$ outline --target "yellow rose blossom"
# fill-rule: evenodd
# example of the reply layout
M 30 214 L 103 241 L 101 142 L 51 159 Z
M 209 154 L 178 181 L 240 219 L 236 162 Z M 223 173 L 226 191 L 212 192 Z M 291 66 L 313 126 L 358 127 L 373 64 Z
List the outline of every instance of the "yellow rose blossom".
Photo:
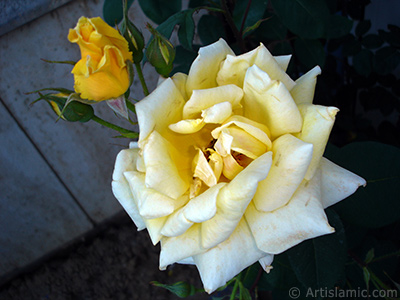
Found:
M 82 57 L 77 63 L 73 69 L 75 83 L 74 87 L 76 92 L 81 94 L 81 98 L 97 101 L 101 101 L 119 97 L 126 92 L 129 87 L 129 76 L 126 63 L 127 60 L 132 61 L 132 55 L 128 48 L 128 42 L 119 34 L 117 30 L 111 27 L 100 18 L 91 18 L 81 17 L 74 29 L 70 29 L 68 36 L 69 41 L 78 44 L 80 48 Z
M 135 105 L 141 134 L 137 142 L 132 142 L 129 149 L 121 151 L 116 161 L 112 185 L 114 194 L 140 230 L 147 228 L 153 244 L 161 243 L 160 270 L 176 262 L 197 265 L 206 292 L 211 293 L 257 260 L 268 272 L 274 256 L 305 240 L 334 232 L 327 219 L 324 209 L 349 196 L 361 185 L 365 185 L 365 180 L 322 157 L 338 108 L 312 104 L 317 75 L 321 74 L 318 66 L 294 82 L 285 71 L 291 56 L 273 57 L 263 45 L 245 54 L 236 56 L 223 39 L 201 49 L 188 74 L 178 73 L 162 82 L 150 95 Z

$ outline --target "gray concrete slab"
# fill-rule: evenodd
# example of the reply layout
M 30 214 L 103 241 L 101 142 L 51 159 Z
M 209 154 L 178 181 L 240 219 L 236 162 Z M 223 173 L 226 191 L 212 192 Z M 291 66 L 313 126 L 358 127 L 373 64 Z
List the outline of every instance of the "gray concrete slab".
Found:
M 129 141 L 122 139 L 112 139 L 116 132 L 103 128 L 93 121 L 85 124 L 61 122 L 55 123 L 56 117 L 46 103 L 37 103 L 32 107 L 28 106 L 34 99 L 34 95 L 25 95 L 26 92 L 46 87 L 62 87 L 73 88 L 73 77 L 70 73 L 72 66 L 68 65 L 50 64 L 43 62 L 41 58 L 52 60 L 78 60 L 80 56 L 78 46 L 70 43 L 67 39 L 68 29 L 74 27 L 79 17 L 83 15 L 90 17 L 101 16 L 102 2 L 92 1 L 74 1 L 52 12 L 5 35 L 0 38 L 0 76 L 1 80 L 0 95 L 4 102 L 35 144 L 45 156 L 60 178 L 68 187 L 94 221 L 99 222 L 121 210 L 120 206 L 112 195 L 110 184 L 112 171 L 116 155 L 122 148 L 127 146 Z M 110 121 L 119 121 L 105 103 L 100 103 L 95 105 L 96 114 Z M 136 78 L 133 88 L 133 96 L 140 99 L 143 95 L 138 91 L 139 84 Z M 150 82 L 155 82 L 156 77 L 150 74 Z
M 56 123 L 56 116 L 45 102 L 29 106 L 36 97 L 24 93 L 46 87 L 58 87 L 73 88 L 73 78 L 70 65 L 50 64 L 43 62 L 41 58 L 52 60 L 79 60 L 80 54 L 77 45 L 69 43 L 67 36 L 69 28 L 73 28 L 80 16 L 94 17 L 102 15 L 102 1 L 75 0 L 51 12 L 0 37 L 0 97 L 7 110 L 2 109 L 2 113 L 9 116 L 1 120 L 0 161 L 1 200 L 0 215 L 0 277 L 14 268 L 21 268 L 92 227 L 90 222 L 83 217 L 87 214 L 93 223 L 99 223 L 121 211 L 121 207 L 111 192 L 111 177 L 116 155 L 123 148 L 127 147 L 129 141 L 125 139 L 112 139 L 116 132 L 92 122 L 84 123 L 69 123 L 61 120 Z M 126 122 L 121 122 L 109 108 L 106 103 L 98 103 L 94 108 L 99 117 L 127 127 Z M 139 27 L 144 28 L 146 20 L 136 0 L 131 12 Z M 145 75 L 151 90 L 159 77 L 146 65 Z M 138 79 L 136 77 L 132 89 L 132 97 L 140 100 L 143 96 Z
M 1 167 L 0 178 L 0 275 L 4 276 L 8 273 L 26 265 L 91 229 L 92 225 L 72 197 L 61 183 L 18 125 L 0 101 L 0 163 Z

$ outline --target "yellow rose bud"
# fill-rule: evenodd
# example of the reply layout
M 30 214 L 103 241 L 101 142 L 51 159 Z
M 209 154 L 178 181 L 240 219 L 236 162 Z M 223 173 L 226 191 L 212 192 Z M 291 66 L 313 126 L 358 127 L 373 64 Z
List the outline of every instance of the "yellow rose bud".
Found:
M 132 61 L 132 55 L 128 47 L 128 42 L 119 34 L 117 30 L 111 27 L 98 17 L 89 19 L 85 17 L 81 17 L 74 29 L 70 29 L 68 36 L 69 41 L 78 44 L 80 48 L 82 57 L 77 63 L 73 69 L 75 83 L 74 87 L 76 92 L 81 94 L 81 98 L 97 101 L 101 101 L 119 97 L 126 92 L 129 87 L 130 82 L 126 60 Z
M 112 185 L 114 194 L 140 229 L 146 228 L 154 245 L 161 241 L 160 270 L 176 262 L 197 265 L 206 292 L 210 293 L 222 286 L 245 268 L 258 261 L 268 273 L 274 255 L 281 253 L 305 240 L 334 232 L 328 221 L 324 209 L 342 200 L 356 191 L 360 185 L 365 185 L 365 180 L 322 157 L 338 108 L 313 105 L 314 87 L 321 68 L 317 67 L 294 82 L 285 71 L 291 56 L 273 56 L 262 44 L 251 52 L 236 56 L 223 39 L 214 44 L 201 48 L 187 75 L 179 73 L 165 80 L 149 95 L 135 105 L 140 129 L 139 140 L 118 155 L 115 166 Z

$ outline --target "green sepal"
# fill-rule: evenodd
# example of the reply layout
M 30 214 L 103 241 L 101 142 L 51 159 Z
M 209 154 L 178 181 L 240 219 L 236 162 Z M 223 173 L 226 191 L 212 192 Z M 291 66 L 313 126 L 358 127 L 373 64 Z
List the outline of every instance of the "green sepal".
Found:
M 44 95 L 39 93 L 40 97 L 33 102 L 36 102 L 40 100 L 45 100 L 49 104 L 59 117 L 66 121 L 74 122 L 78 121 L 83 122 L 87 122 L 93 118 L 94 114 L 94 110 L 90 105 L 79 102 L 72 100 L 73 98 L 67 95 L 63 96 L 60 96 L 56 94 L 48 94 Z M 52 105 L 56 105 L 58 109 Z
M 41 89 L 25 93 L 25 94 L 29 95 L 27 94 L 39 93 L 43 91 L 56 91 L 60 93 L 64 93 L 69 95 L 70 94 L 75 92 L 72 90 L 67 89 L 63 88 L 43 88 Z M 37 100 L 39 100 L 38 98 Z
M 146 50 L 146 55 L 147 59 L 156 70 L 159 74 L 165 77 L 168 77 L 173 68 L 173 64 L 175 57 L 175 49 L 171 43 L 162 35 L 149 24 L 148 23 L 148 28 L 153 35 L 153 39 L 150 42 Z
M 55 61 L 43 59 L 40 59 L 43 61 L 49 63 L 54 63 L 65 64 L 74 65 L 77 63 L 74 61 Z

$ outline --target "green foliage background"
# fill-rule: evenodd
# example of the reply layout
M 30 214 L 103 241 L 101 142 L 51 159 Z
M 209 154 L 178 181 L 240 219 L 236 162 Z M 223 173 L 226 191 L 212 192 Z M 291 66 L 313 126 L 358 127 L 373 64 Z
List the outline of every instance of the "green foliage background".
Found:
M 365 10 L 370 0 L 220 0 L 190 0 L 188 9 L 182 10 L 182 0 L 138 0 L 146 16 L 158 25 L 157 30 L 168 39 L 176 29 L 180 44 L 176 46 L 176 57 L 172 74 L 179 71 L 187 73 L 192 62 L 197 55 L 198 48 L 224 38 L 237 54 L 252 50 L 262 43 L 275 55 L 294 54 L 288 69 L 289 76 L 296 79 L 317 64 L 323 69 L 318 81 L 314 103 L 340 108 L 325 155 L 336 163 L 367 179 L 367 187 L 327 210 L 329 220 L 337 233 L 306 241 L 282 254 L 276 256 L 273 264 L 274 270 L 269 274 L 263 273 L 257 263 L 228 283 L 239 287 L 233 296 L 242 299 L 250 299 L 257 296 L 261 299 L 290 299 L 288 291 L 291 287 L 298 287 L 305 296 L 307 288 L 320 289 L 357 289 L 380 290 L 399 289 L 400 275 L 399 255 L 400 237 L 400 79 L 394 75 L 400 64 L 400 28 L 392 24 L 371 33 L 371 21 L 365 18 Z M 104 0 L 104 18 L 112 26 L 122 19 L 122 5 L 115 5 L 115 0 Z M 163 286 L 182 297 L 197 291 L 182 282 L 173 286 L 157 285 Z M 217 292 L 215 298 L 222 299 L 231 288 Z M 192 16 L 200 11 L 205 12 L 196 24 Z M 193 43 L 196 33 L 201 44 Z

